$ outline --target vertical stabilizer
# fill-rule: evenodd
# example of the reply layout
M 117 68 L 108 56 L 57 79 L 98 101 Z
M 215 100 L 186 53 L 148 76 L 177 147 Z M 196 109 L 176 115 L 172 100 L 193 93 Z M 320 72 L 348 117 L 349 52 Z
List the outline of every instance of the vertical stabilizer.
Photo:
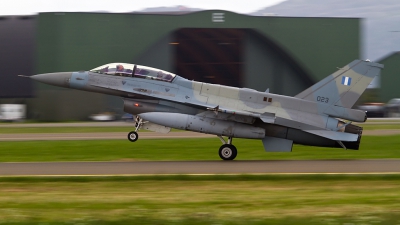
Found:
M 351 108 L 374 78 L 379 75 L 383 65 L 381 64 L 360 60 L 355 60 L 349 64 L 307 89 L 295 96 L 297 98 L 333 105 L 339 106 L 347 108 Z

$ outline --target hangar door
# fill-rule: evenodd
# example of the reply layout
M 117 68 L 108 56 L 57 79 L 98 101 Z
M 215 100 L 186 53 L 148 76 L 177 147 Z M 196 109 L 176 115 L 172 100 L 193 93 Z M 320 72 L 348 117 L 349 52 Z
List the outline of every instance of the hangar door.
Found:
M 203 82 L 220 84 L 238 87 L 243 87 L 243 67 L 244 63 L 243 56 L 244 39 L 245 35 L 244 30 L 240 29 L 224 29 L 202 28 L 183 28 L 176 31 L 173 36 L 175 48 L 174 64 L 176 73 L 190 80 L 194 80 Z

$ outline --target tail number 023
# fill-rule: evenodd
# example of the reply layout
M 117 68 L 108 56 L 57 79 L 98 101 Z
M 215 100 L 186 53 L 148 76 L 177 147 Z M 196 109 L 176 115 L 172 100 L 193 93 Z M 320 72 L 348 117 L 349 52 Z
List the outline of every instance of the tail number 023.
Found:
M 329 98 L 320 96 L 317 96 L 317 101 L 325 103 L 328 103 L 329 102 Z

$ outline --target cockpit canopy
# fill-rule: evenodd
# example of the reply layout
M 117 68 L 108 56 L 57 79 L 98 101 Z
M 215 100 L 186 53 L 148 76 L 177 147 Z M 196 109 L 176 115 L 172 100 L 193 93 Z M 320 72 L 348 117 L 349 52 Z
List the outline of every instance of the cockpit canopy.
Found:
M 158 80 L 167 82 L 171 82 L 175 77 L 176 75 L 159 69 L 143 66 L 131 64 L 123 63 L 110 63 L 90 70 L 90 72 L 102 74 L 107 75 L 120 76 L 129 77 L 133 77 L 147 79 Z

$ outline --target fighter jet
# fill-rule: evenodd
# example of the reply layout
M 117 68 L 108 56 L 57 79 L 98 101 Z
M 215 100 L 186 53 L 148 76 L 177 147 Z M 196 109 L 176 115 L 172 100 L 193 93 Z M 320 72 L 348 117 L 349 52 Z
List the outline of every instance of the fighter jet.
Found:
M 30 76 L 31 79 L 48 84 L 68 88 L 119 96 L 123 99 L 124 111 L 135 116 L 135 129 L 127 135 L 131 142 L 137 141 L 139 137 L 138 132 L 141 128 L 157 132 L 168 133 L 172 128 L 216 135 L 221 140 L 222 145 L 219 149 L 219 157 L 224 160 L 233 160 L 237 155 L 237 149 L 232 143 L 233 138 L 260 139 L 266 152 L 291 152 L 294 143 L 304 145 L 329 147 L 358 150 L 362 134 L 362 127 L 351 124 L 353 122 L 365 122 L 367 118 L 365 111 L 351 109 L 354 104 L 370 83 L 374 77 L 379 75 L 383 65 L 365 60 L 355 60 L 302 92 L 293 97 L 258 91 L 247 88 L 240 88 L 194 81 L 189 80 L 175 74 L 155 68 L 127 63 L 111 63 L 86 71 L 49 73 Z

